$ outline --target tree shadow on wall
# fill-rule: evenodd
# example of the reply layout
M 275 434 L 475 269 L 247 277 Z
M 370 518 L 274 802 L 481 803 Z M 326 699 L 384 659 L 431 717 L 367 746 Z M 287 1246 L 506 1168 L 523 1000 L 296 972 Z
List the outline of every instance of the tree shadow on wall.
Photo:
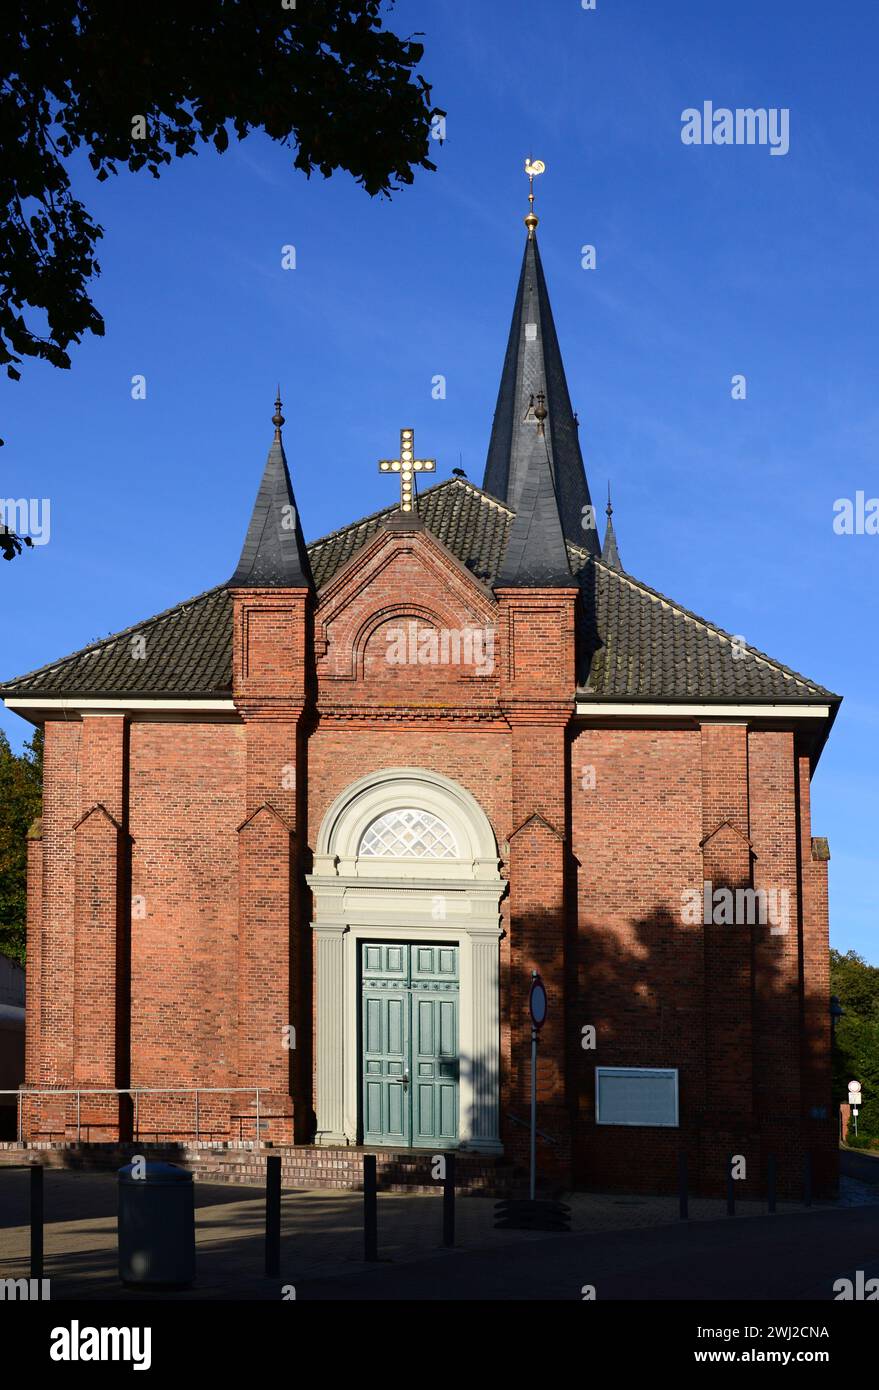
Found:
M 803 1070 L 801 933 L 794 913 L 785 933 L 773 931 L 772 922 L 705 923 L 689 921 L 662 903 L 646 914 L 632 918 L 620 906 L 600 919 L 589 913 L 587 888 L 580 900 L 588 904 L 578 936 L 569 938 L 571 983 L 567 1062 L 575 1147 L 575 1173 L 579 1184 L 608 1190 L 673 1191 L 677 1187 L 679 1155 L 685 1153 L 691 1190 L 713 1194 L 723 1192 L 730 1154 L 744 1154 L 746 1175 L 735 1187 L 741 1196 L 763 1196 L 767 1187 L 767 1160 L 773 1155 L 779 1195 L 801 1196 L 807 1179 L 807 1153 L 815 1194 L 835 1194 L 836 1125 L 830 1109 L 829 1073 L 824 1117 L 810 1114 Z M 599 1067 L 674 1068 L 678 1073 L 678 1127 L 598 1124 L 595 1067 Z M 826 1019 L 828 1056 L 830 1032 L 829 1000 L 818 1000 L 813 992 L 805 997 Z

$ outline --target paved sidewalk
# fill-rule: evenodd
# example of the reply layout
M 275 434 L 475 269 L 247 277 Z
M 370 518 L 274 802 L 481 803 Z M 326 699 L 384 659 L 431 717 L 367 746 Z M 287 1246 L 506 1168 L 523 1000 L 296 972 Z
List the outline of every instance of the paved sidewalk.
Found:
M 116 1273 L 116 1182 L 114 1174 L 50 1171 L 45 1174 L 45 1273 L 52 1279 L 52 1299 L 278 1299 L 284 1286 L 364 1275 L 418 1261 L 456 1259 L 456 1254 L 441 1247 L 442 1204 L 439 1197 L 399 1194 L 379 1195 L 379 1266 L 363 1264 L 362 1194 L 330 1191 L 288 1192 L 282 1196 L 281 1280 L 266 1280 L 263 1273 L 264 1200 L 259 1189 L 201 1183 L 196 1185 L 197 1283 L 191 1290 L 174 1293 L 146 1294 L 122 1289 Z M 644 1231 L 679 1226 L 677 1198 L 578 1194 L 570 1196 L 573 1231 L 585 1234 Z M 0 1278 L 23 1277 L 28 1274 L 28 1173 L 0 1170 Z M 551 1239 L 542 1233 L 495 1231 L 493 1200 L 462 1196 L 457 1203 L 456 1250 L 499 1255 Z M 690 1201 L 690 1225 L 726 1218 L 724 1201 L 698 1198 Z M 738 1202 L 736 1224 L 763 1215 L 766 1207 L 760 1203 Z M 810 1213 L 793 1204 L 780 1204 L 776 1221 L 785 1221 L 785 1214 L 802 1213 L 806 1219 L 823 1209 L 817 1204 Z
M 467 1251 L 444 1260 L 426 1260 L 401 1266 L 373 1266 L 341 1278 L 304 1280 L 296 1289 L 300 1301 L 556 1301 L 584 1303 L 583 1317 L 600 1317 L 600 1306 L 610 1301 L 755 1302 L 755 1321 L 771 1322 L 773 1301 L 797 1301 L 820 1308 L 837 1299 L 836 1281 L 879 1278 L 879 1206 L 874 1204 L 860 1211 L 815 1209 L 792 1215 L 677 1223 L 669 1227 L 548 1237 L 530 1246 L 519 1243 L 507 1250 Z M 804 1309 L 803 1322 L 820 1323 L 820 1318 Z M 593 1298 L 599 1306 L 594 1314 L 587 1312 Z M 631 1325 L 637 1337 L 638 1318 Z

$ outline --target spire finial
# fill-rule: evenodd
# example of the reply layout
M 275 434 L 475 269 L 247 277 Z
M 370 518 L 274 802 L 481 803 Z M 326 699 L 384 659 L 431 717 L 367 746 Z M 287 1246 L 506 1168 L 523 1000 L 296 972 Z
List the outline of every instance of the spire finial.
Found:
M 611 499 L 610 483 L 608 480 L 608 498 L 606 510 L 607 522 L 603 544 L 600 557 L 603 563 L 615 570 L 622 572 L 623 568 L 620 561 L 617 542 L 612 518 L 613 510 Z
M 282 404 L 280 394 L 280 388 L 278 384 L 275 406 L 275 413 L 272 418 L 272 422 L 275 427 L 275 440 L 280 442 L 280 431 L 285 422 L 285 420 L 281 412 L 281 408 Z
M 524 219 L 528 232 L 529 239 L 532 239 L 539 220 L 534 213 L 534 204 L 533 181 L 534 177 L 545 172 L 545 163 L 540 160 L 532 160 L 529 155 L 525 161 L 525 172 L 529 179 L 529 213 Z

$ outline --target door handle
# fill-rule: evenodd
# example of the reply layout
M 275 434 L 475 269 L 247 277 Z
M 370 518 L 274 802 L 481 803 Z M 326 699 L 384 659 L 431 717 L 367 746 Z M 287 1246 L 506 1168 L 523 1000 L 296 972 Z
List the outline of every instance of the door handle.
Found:
M 408 1070 L 403 1074 L 401 1079 L 404 1089 L 408 1090 L 409 1082 L 409 1075 Z

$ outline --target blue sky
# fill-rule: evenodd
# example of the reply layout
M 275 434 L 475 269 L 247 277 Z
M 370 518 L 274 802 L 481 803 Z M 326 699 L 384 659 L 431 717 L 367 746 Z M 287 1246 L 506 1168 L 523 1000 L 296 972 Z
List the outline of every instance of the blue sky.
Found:
M 571 0 L 401 0 L 389 17 L 398 33 L 424 32 L 423 72 L 448 115 L 445 144 L 434 144 L 436 168 L 390 200 L 372 200 L 345 175 L 308 181 L 291 168 L 291 154 L 262 138 L 177 163 L 160 181 L 125 173 L 101 186 L 80 168 L 75 187 L 105 231 L 94 295 L 108 332 L 75 348 L 69 373 L 27 363 L 21 383 L 0 385 L 0 496 L 51 498 L 51 541 L 3 568 L 2 677 L 27 671 L 227 579 L 234 568 L 267 449 L 276 381 L 283 387 L 286 447 L 307 539 L 313 539 L 391 501 L 394 483 L 378 474 L 376 460 L 395 451 L 400 426 L 414 424 L 419 452 L 437 457 L 440 480 L 459 464 L 480 483 L 523 244 L 527 191 L 522 159 L 529 151 L 548 165 L 537 186 L 541 250 L 594 498 L 611 479 L 621 559 L 632 574 L 847 698 L 813 784 L 813 832 L 830 837 L 832 943 L 879 963 L 875 926 L 879 536 L 834 534 L 834 500 L 879 494 L 877 363 L 879 209 L 874 98 L 879 9 L 869 0 L 708 3 L 703 0 L 598 0 L 594 12 Z M 717 106 L 790 109 L 790 152 L 774 157 L 766 146 L 683 146 L 680 113 L 709 99 Z M 18 746 L 30 728 L 4 710 L 0 724 Z M 732 375 L 746 375 L 747 400 L 731 399 Z M 582 245 L 597 247 L 597 269 L 581 269 Z M 133 375 L 146 376 L 146 400 L 131 400 Z M 283 246 L 296 246 L 296 270 L 282 269 Z M 436 374 L 447 379 L 446 399 L 431 397 Z

